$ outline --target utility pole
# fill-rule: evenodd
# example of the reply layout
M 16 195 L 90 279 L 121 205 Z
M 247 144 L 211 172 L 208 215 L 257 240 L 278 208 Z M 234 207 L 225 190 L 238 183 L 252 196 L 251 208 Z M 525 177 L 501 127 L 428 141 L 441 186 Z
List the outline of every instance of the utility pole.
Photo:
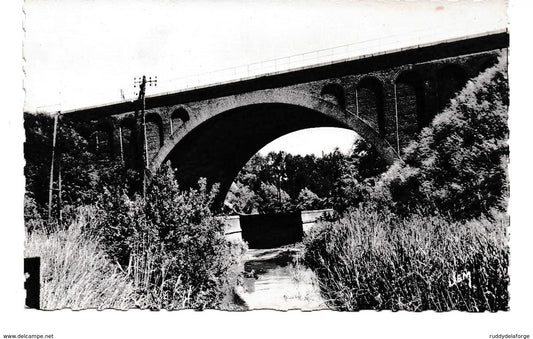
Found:
M 157 86 L 157 76 L 155 76 L 153 80 L 151 76 L 147 82 L 146 77 L 147 76 L 143 76 L 138 78 L 134 78 L 134 88 L 139 84 L 139 90 L 138 101 L 141 106 L 141 118 L 143 138 L 142 137 L 143 145 L 143 181 L 143 189 L 142 187 L 143 199 L 147 198 L 146 197 L 146 183 L 147 179 L 148 157 L 147 135 L 146 131 L 145 100 L 146 85 L 148 82 L 149 86 Z
M 396 138 L 396 143 L 398 156 L 401 158 L 400 146 L 399 135 L 399 128 L 398 113 L 398 109 L 397 90 L 397 86 L 395 81 L 393 85 L 394 87 L 394 100 L 395 110 Z
M 59 116 L 61 114 L 59 110 L 54 116 L 53 134 L 52 141 L 52 149 L 51 158 L 50 171 L 49 190 L 48 213 L 48 221 L 51 222 L 52 212 L 53 189 L 54 177 L 54 167 L 56 147 L 57 132 Z

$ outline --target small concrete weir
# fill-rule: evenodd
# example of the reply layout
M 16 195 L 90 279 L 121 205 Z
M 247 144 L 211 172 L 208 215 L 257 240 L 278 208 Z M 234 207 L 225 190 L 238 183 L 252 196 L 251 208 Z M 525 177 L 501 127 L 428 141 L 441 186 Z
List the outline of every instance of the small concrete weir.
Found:
M 236 286 L 235 291 L 245 303 L 248 309 L 265 309 L 288 310 L 292 309 L 311 310 L 328 309 L 320 293 L 317 279 L 313 272 L 302 263 L 302 246 L 301 241 L 304 233 L 310 230 L 318 218 L 330 210 L 319 211 L 308 211 L 293 213 L 262 215 L 251 215 L 226 218 L 227 230 L 226 235 L 233 240 L 243 240 L 248 243 L 249 249 L 241 259 L 241 265 L 244 277 L 243 285 Z
M 242 232 L 242 239 L 248 243 L 249 248 L 259 249 L 272 248 L 302 241 L 303 232 L 301 212 L 271 214 L 266 214 L 244 215 L 240 216 L 240 224 Z

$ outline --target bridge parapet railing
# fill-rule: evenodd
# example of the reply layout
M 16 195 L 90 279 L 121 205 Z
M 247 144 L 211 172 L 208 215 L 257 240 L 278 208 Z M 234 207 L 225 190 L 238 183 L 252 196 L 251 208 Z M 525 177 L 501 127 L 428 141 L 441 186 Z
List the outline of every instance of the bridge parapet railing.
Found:
M 175 79 L 163 80 L 162 87 L 171 88 L 175 91 L 184 90 L 225 82 L 237 81 L 248 78 L 280 72 L 288 71 L 323 64 L 339 62 L 344 60 L 385 53 L 390 51 L 414 48 L 424 44 L 433 43 L 448 40 L 458 39 L 458 35 L 450 35 L 450 26 L 445 27 L 435 27 L 430 30 L 426 29 L 399 32 L 389 36 L 366 40 L 355 43 L 288 56 L 232 67 Z M 472 37 L 485 35 L 487 32 L 468 35 Z

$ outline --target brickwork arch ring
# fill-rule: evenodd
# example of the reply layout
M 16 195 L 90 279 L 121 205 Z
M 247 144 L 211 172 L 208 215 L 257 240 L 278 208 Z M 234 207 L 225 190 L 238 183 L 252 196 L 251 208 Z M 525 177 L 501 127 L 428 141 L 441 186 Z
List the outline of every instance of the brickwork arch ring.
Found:
M 345 127 L 354 131 L 368 142 L 375 146 L 378 152 L 387 163 L 391 164 L 399 158 L 393 147 L 385 140 L 380 136 L 378 131 L 371 127 L 367 122 L 348 111 L 331 102 L 304 92 L 287 90 L 288 89 L 270 89 L 254 92 L 250 92 L 234 96 L 220 98 L 211 102 L 195 112 L 195 114 L 191 116 L 189 121 L 174 132 L 164 143 L 152 159 L 149 168 L 150 173 L 155 173 L 158 169 L 166 160 L 171 151 L 190 133 L 197 128 L 201 128 L 203 123 L 214 117 L 234 109 L 247 106 L 265 104 L 284 104 L 299 107 L 316 111 L 333 119 Z

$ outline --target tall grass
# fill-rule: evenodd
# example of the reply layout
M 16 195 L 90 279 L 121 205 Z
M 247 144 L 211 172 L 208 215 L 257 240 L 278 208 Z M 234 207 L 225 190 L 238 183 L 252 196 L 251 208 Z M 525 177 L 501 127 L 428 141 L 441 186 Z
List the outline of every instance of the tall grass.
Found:
M 192 284 L 189 280 L 188 272 L 176 272 L 175 263 L 176 258 L 165 252 L 165 248 L 156 244 L 140 240 L 135 246 L 130 257 L 130 262 L 125 271 L 132 282 L 133 287 L 136 292 L 136 301 L 135 306 L 142 309 L 161 310 L 159 309 L 175 310 L 195 308 L 200 310 L 207 308 L 230 310 L 244 310 L 241 306 L 233 302 L 234 294 L 233 287 L 237 285 L 240 278 L 240 268 L 235 261 L 225 270 L 225 276 L 223 281 L 217 284 L 213 283 L 209 286 L 198 291 L 198 285 Z M 236 243 L 229 246 L 224 260 L 231 260 L 243 254 L 246 247 L 240 243 Z
M 100 309 L 112 308 L 117 309 L 128 309 L 135 305 L 135 292 L 132 284 L 123 272 L 107 258 L 105 254 L 98 246 L 98 237 L 89 235 L 83 231 L 83 223 L 81 220 L 71 224 L 68 228 L 48 234 L 42 231 L 36 231 L 26 234 L 25 245 L 25 257 L 32 257 L 37 256 L 41 258 L 41 309 L 48 310 L 53 310 L 66 308 L 79 309 L 95 308 Z
M 441 217 L 427 217 L 416 215 L 404 220 L 391 214 L 360 208 L 351 211 L 338 222 L 325 222 L 304 240 L 306 249 L 305 259 L 308 265 L 316 272 L 320 282 L 322 293 L 330 307 L 340 310 L 359 310 L 363 309 L 420 311 L 425 310 L 447 311 L 460 310 L 473 312 L 507 310 L 509 297 L 508 290 L 509 279 L 507 270 L 509 253 L 507 241 L 508 218 L 501 214 L 495 215 L 490 218 L 484 217 L 461 224 L 457 222 L 450 222 Z
M 242 310 L 241 306 L 233 303 L 233 288 L 237 283 L 239 273 L 235 264 L 228 268 L 227 277 L 223 284 L 212 285 L 199 289 L 199 284 L 195 285 L 190 282 L 190 273 L 186 271 L 176 271 L 173 253 L 156 241 L 151 241 L 142 231 L 134 242 L 127 264 L 121 265 L 104 251 L 105 247 L 103 225 L 109 222 L 108 216 L 99 209 L 88 205 L 76 210 L 77 218 L 66 228 L 62 229 L 58 223 L 54 225 L 56 230 L 50 232 L 48 227 L 26 232 L 25 247 L 25 257 L 41 256 L 41 309 L 50 310 L 67 308 L 78 309 L 96 308 L 101 309 L 127 309 L 134 308 L 158 310 L 163 309 L 172 310 L 190 308 L 218 308 L 230 310 Z M 219 258 L 227 260 L 241 255 L 245 247 L 238 243 L 228 246 L 228 258 Z

